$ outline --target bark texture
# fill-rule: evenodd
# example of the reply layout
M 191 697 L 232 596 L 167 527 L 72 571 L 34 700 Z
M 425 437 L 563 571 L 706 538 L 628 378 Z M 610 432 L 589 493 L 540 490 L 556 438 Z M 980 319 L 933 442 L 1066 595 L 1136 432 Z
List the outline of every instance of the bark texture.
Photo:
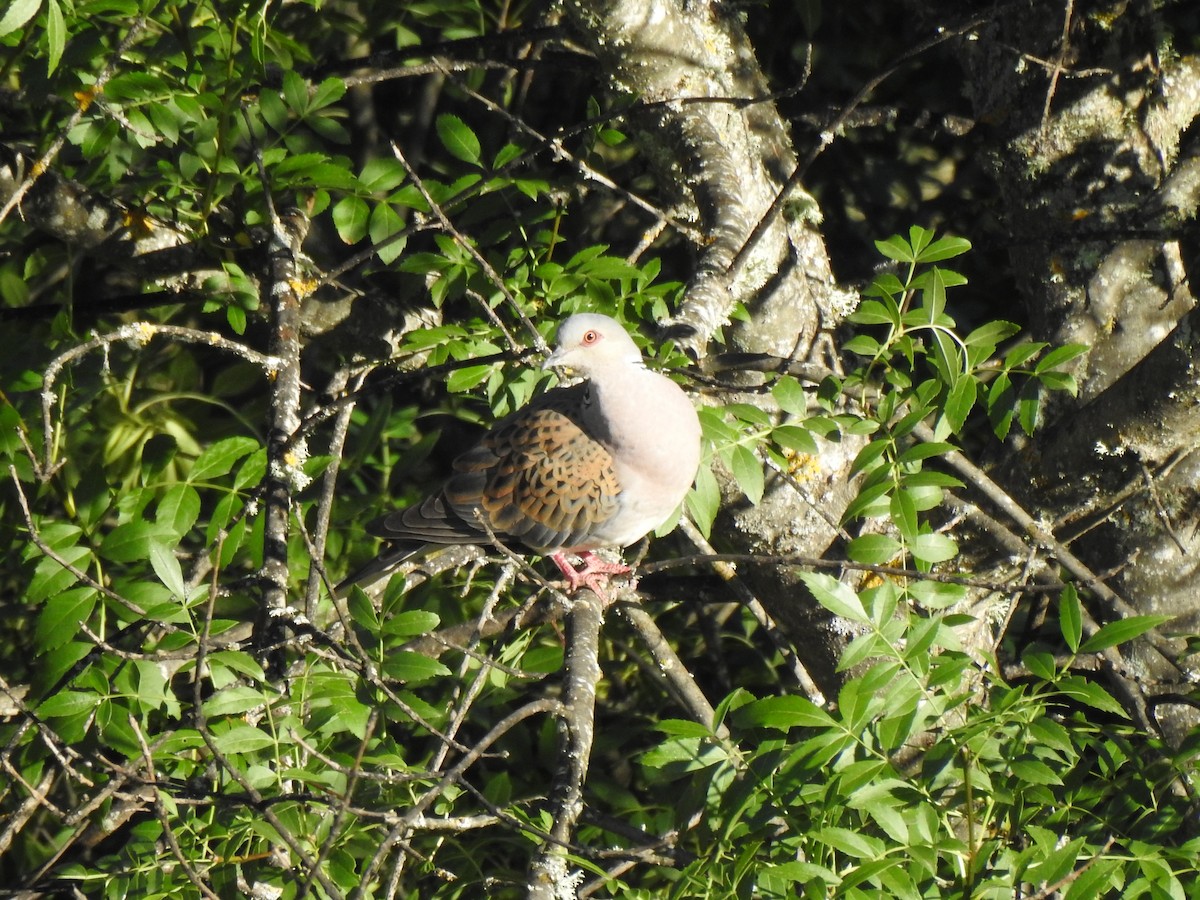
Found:
M 995 151 L 990 163 L 1011 232 L 1013 265 L 1036 340 L 1085 343 L 1091 348 L 1079 366 L 1080 396 L 1054 410 L 1055 424 L 1006 466 L 1008 487 L 1029 507 L 1038 510 L 1096 571 L 1120 570 L 1110 584 L 1137 611 L 1179 616 L 1167 630 L 1195 631 L 1199 618 L 1192 585 L 1200 542 L 1196 480 L 1200 418 L 1196 417 L 1199 337 L 1190 271 L 1196 264 L 1196 214 L 1200 201 L 1200 161 L 1196 127 L 1200 112 L 1200 58 L 1182 51 L 1191 36 L 1172 33 L 1169 5 L 1067 2 L 1027 15 L 999 14 L 956 47 L 980 126 L 991 129 Z M 1178 660 L 1146 645 L 1137 656 L 1139 679 L 1165 684 L 1179 680 Z M 951 8 L 921 6 L 922 14 L 950 15 Z

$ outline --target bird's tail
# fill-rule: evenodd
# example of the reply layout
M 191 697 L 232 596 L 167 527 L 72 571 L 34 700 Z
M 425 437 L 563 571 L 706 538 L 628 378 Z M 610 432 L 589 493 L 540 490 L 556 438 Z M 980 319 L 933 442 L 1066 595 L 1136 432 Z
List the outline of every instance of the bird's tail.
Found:
M 424 544 L 391 543 L 385 546 L 375 558 L 334 586 L 334 596 L 345 597 L 353 585 L 357 584 L 367 590 L 377 582 L 391 575 L 397 567 L 406 561 L 427 551 L 430 547 Z

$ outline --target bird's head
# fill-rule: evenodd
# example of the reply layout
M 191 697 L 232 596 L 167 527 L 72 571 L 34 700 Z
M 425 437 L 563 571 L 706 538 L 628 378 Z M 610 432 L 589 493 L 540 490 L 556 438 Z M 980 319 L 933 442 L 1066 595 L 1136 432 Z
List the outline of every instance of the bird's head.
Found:
M 641 353 L 626 330 L 615 320 L 605 315 L 590 313 L 582 313 L 571 316 L 560 325 L 557 336 L 557 347 L 543 364 L 543 369 L 556 368 L 570 369 L 584 376 L 611 365 L 643 365 Z

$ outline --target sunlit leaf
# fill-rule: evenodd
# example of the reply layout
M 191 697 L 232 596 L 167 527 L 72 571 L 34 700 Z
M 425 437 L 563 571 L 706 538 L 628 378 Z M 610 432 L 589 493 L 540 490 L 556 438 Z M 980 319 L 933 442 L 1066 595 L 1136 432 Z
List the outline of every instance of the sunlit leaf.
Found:
M 1079 648 L 1082 635 L 1082 611 L 1077 592 L 1073 585 L 1067 584 L 1061 592 L 1059 598 L 1059 619 L 1061 632 L 1068 647 L 1072 652 L 1076 652 Z
M 858 595 L 847 585 L 824 573 L 804 572 L 799 576 L 821 605 L 834 614 L 861 624 L 868 624 L 870 620 Z
M 898 235 L 894 235 L 888 239 L 875 241 L 876 248 L 883 256 L 896 261 L 910 263 L 915 260 L 914 251 L 907 241 Z
M 480 165 L 481 145 L 473 131 L 457 116 L 450 114 L 442 114 L 437 117 L 436 128 L 440 140 L 448 152 L 457 159 L 475 165 Z
M 0 38 L 21 27 L 35 16 L 41 4 L 41 0 L 12 0 L 0 20 Z
M 739 486 L 751 503 L 757 505 L 761 499 L 764 491 L 765 483 L 763 465 L 755 453 L 747 447 L 740 445 L 733 447 L 730 463 L 732 473 Z
M 355 244 L 366 235 L 367 227 L 371 214 L 370 208 L 366 201 L 356 196 L 351 195 L 343 198 L 332 208 L 332 218 L 339 237 L 344 242 L 348 244 Z
M 1093 653 L 1128 642 L 1170 621 L 1174 616 L 1158 615 L 1133 615 L 1105 624 L 1077 648 L 1080 653 Z

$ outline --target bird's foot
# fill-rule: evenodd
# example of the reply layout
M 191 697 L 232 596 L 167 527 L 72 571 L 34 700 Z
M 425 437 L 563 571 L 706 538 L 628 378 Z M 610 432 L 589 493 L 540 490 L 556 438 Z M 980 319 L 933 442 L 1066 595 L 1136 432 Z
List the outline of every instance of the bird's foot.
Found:
M 566 554 L 560 551 L 549 556 L 567 580 L 567 592 L 572 593 L 582 587 L 588 587 L 606 607 L 610 602 L 604 589 L 611 575 L 627 574 L 632 571 L 630 567 L 621 562 L 610 562 L 599 557 L 590 551 L 583 551 L 577 554 L 584 565 L 583 569 L 576 569 L 566 558 Z

